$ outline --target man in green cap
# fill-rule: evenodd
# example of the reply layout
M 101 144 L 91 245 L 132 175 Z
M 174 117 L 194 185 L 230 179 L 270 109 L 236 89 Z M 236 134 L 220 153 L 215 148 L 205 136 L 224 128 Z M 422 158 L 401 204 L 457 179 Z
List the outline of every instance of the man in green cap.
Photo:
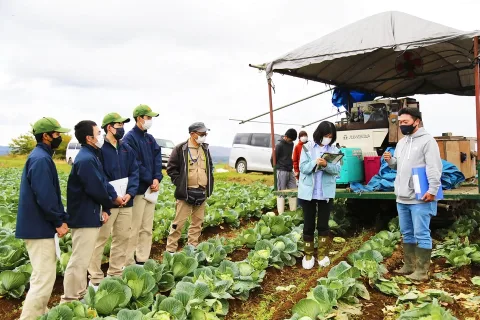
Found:
M 62 141 L 61 134 L 71 131 L 61 127 L 56 119 L 44 117 L 33 124 L 33 133 L 37 142 L 36 146 L 28 157 L 22 174 L 16 226 L 16 238 L 24 239 L 33 270 L 30 281 L 30 289 L 25 300 L 20 319 L 35 319 L 47 311 L 47 304 L 50 298 L 56 278 L 56 253 L 54 236 L 62 237 L 69 231 L 66 222 L 68 218 L 61 200 L 61 194 L 57 170 L 52 158 L 54 150 L 58 148 Z
M 144 195 L 148 191 L 154 194 L 159 191 L 159 185 L 163 177 L 162 172 L 162 162 L 161 149 L 152 135 L 146 132 L 152 127 L 152 117 L 156 117 L 160 114 L 152 111 L 150 107 L 146 105 L 140 105 L 134 109 L 133 116 L 136 122 L 135 127 L 126 134 L 124 140 L 135 152 L 139 169 L 139 185 L 134 200 L 132 218 L 132 228 L 131 235 L 127 252 L 126 265 L 136 264 L 142 264 L 149 258 L 152 242 L 152 234 L 154 214 L 156 199 L 145 199 Z
M 90 277 L 90 285 L 96 288 L 104 278 L 104 274 L 101 268 L 101 263 L 105 245 L 111 234 L 112 240 L 110 252 L 109 267 L 107 273 L 108 276 L 121 276 L 124 265 L 130 237 L 131 233 L 132 213 L 133 199 L 136 195 L 139 183 L 139 171 L 134 151 L 125 143 L 121 141 L 124 135 L 124 123 L 130 122 L 130 119 L 121 117 L 118 113 L 109 113 L 103 118 L 102 127 L 106 134 L 105 142 L 101 148 L 102 156 L 101 160 L 104 172 L 109 182 L 114 185 L 121 179 L 127 179 L 126 190 L 122 187 L 114 189 L 110 188 L 109 192 L 112 199 L 116 199 L 120 195 L 123 200 L 123 205 L 110 209 L 111 213 L 110 218 L 100 229 L 95 248 L 88 270 Z M 122 194 L 117 194 L 118 190 Z

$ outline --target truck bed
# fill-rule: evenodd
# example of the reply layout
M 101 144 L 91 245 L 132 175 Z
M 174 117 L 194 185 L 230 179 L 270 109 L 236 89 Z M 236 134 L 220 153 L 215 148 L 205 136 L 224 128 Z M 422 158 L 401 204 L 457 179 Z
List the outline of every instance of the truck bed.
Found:
M 479 189 L 477 185 L 467 185 L 456 189 L 450 190 L 444 190 L 444 200 L 480 200 L 480 196 Z M 394 200 L 396 198 L 394 192 L 370 192 L 354 193 L 349 189 L 341 188 L 337 188 L 336 191 L 336 198 L 366 199 L 390 199 Z M 276 191 L 275 190 L 275 194 L 280 195 L 291 197 L 297 197 L 297 189 L 286 189 L 288 190 Z

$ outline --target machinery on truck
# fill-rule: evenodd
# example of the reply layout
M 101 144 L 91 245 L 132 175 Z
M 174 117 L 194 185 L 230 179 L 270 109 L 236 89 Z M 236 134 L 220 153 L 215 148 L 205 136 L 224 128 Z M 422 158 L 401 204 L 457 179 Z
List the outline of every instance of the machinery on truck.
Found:
M 250 66 L 266 72 L 269 95 L 270 119 L 272 134 L 274 129 L 273 112 L 304 100 L 273 109 L 272 78 L 275 73 L 323 83 L 347 92 L 348 100 L 344 105 L 346 117 L 337 122 L 337 142 L 346 155 L 337 186 L 336 197 L 345 199 L 356 216 L 376 216 L 379 220 L 387 214 L 396 214 L 394 191 L 354 193 L 344 186 L 352 181 L 356 169 L 362 170 L 363 165 L 358 164 L 367 157 L 379 157 L 388 146 L 395 146 L 402 136 L 397 123 L 398 110 L 405 107 L 420 107 L 419 102 L 412 97 L 416 94 L 450 94 L 464 96 L 475 96 L 476 114 L 476 138 L 472 139 L 445 134 L 436 138 L 443 158 L 453 163 L 469 178 L 476 178 L 479 166 L 474 146 L 480 138 L 480 110 L 479 31 L 465 32 L 400 12 L 384 12 L 353 23 L 300 47 L 268 63 Z M 474 184 L 465 184 L 458 188 L 444 191 L 444 201 L 438 208 L 445 212 L 460 209 L 480 200 L 479 186 L 477 178 Z M 354 92 L 376 97 L 371 101 L 356 100 Z M 275 192 L 288 196 L 296 196 L 297 191 L 292 189 Z M 346 161 L 357 158 L 357 164 L 344 166 Z M 308 98 L 333 90 L 329 89 Z M 252 121 L 255 117 L 240 123 Z

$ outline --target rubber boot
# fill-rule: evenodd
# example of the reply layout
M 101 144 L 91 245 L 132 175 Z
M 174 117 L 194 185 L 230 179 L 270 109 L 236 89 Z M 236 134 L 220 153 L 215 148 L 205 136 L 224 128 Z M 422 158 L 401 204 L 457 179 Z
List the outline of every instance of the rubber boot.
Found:
M 289 198 L 289 210 L 292 211 L 296 211 L 297 209 L 297 198 Z
M 416 266 L 415 270 L 412 274 L 405 276 L 409 279 L 415 282 L 421 282 L 426 281 L 429 279 L 428 275 L 428 271 L 430 266 L 431 260 L 431 255 L 432 249 L 424 249 L 417 246 L 415 249 L 416 261 Z
M 305 250 L 304 248 L 305 255 L 302 261 L 302 265 L 304 269 L 312 269 L 314 265 L 315 261 L 314 256 L 314 242 L 312 241 L 305 241 Z
M 404 243 L 403 245 L 404 259 L 403 257 L 404 264 L 400 269 L 394 270 L 394 273 L 404 275 L 410 274 L 414 272 L 415 270 L 416 257 L 415 254 L 416 244 L 412 243 Z
M 277 206 L 278 214 L 280 215 L 284 213 L 285 205 L 285 198 L 281 197 L 277 197 Z
M 328 255 L 330 251 L 332 239 L 328 236 L 319 236 L 318 239 L 318 245 L 317 258 L 318 262 L 321 267 L 325 267 L 329 265 L 330 264 L 330 260 L 328 256 Z

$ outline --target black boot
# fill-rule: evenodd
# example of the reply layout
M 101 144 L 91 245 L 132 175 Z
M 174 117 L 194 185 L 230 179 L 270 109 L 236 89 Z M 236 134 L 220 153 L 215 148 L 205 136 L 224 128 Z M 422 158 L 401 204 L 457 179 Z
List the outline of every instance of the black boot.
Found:
M 432 249 L 424 249 L 417 246 L 415 250 L 416 260 L 416 267 L 415 271 L 411 274 L 406 277 L 411 280 L 417 282 L 421 282 L 426 281 L 429 279 L 428 275 L 428 271 L 430 266 L 431 260 L 431 255 Z
M 404 264 L 400 269 L 394 270 L 394 273 L 404 275 L 410 274 L 414 272 L 415 270 L 416 257 L 415 254 L 416 244 L 408 243 L 404 243 L 403 246 L 404 256 L 403 260 Z

